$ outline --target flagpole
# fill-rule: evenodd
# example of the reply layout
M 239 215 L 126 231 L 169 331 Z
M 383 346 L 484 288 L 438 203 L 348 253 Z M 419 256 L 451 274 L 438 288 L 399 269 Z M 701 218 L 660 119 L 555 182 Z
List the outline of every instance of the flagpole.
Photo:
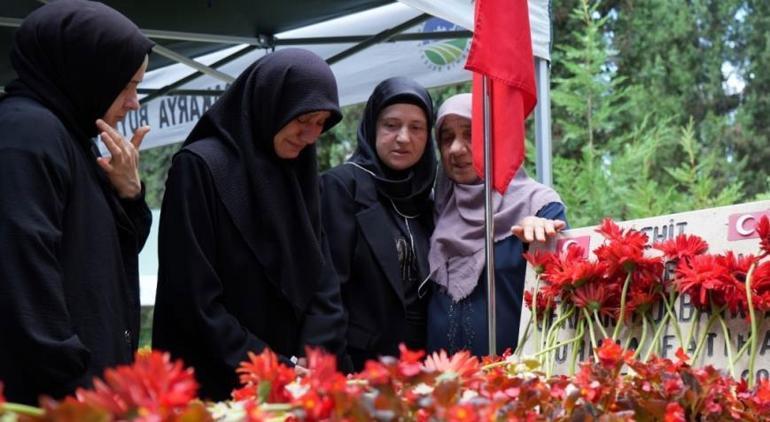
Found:
M 552 163 L 550 97 L 550 87 L 549 64 L 547 60 L 537 57 L 535 59 L 535 70 L 536 90 L 538 98 L 536 107 L 534 111 L 536 150 L 535 161 L 536 159 L 536 173 L 538 181 L 547 186 L 553 186 Z
M 488 323 L 489 355 L 494 357 L 497 353 L 496 348 L 496 305 L 494 259 L 494 224 L 492 198 L 494 185 L 493 180 L 493 155 L 492 147 L 490 86 L 487 75 L 483 75 L 482 85 L 483 97 L 484 142 L 485 218 L 485 250 L 487 281 L 487 311 Z

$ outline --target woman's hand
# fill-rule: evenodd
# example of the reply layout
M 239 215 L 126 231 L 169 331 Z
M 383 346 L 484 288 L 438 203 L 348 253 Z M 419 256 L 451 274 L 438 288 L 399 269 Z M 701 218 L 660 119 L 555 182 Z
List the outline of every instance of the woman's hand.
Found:
M 100 119 L 95 122 L 100 132 L 100 138 L 110 153 L 110 157 L 98 157 L 97 162 L 106 174 L 111 183 L 121 198 L 136 198 L 141 192 L 141 185 L 139 173 L 139 148 L 143 139 L 150 129 L 146 126 L 140 127 L 136 130 L 130 142 L 124 140 L 120 133 Z
M 512 234 L 519 238 L 522 242 L 527 243 L 535 241 L 544 242 L 553 237 L 566 226 L 566 222 L 559 220 L 552 220 L 533 216 L 529 216 L 524 218 L 517 224 L 511 227 Z

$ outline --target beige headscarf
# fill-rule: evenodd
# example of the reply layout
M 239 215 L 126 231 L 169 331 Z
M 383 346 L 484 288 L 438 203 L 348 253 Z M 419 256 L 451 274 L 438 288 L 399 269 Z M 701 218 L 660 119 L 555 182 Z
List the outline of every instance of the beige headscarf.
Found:
M 484 184 L 458 184 L 450 180 L 444 171 L 439 171 L 435 194 L 435 206 L 436 226 L 430 241 L 429 259 L 431 279 L 436 283 L 445 288 L 454 301 L 458 301 L 468 296 L 476 286 L 485 265 L 484 249 L 485 239 L 484 216 Z M 495 234 L 493 239 L 497 242 L 511 236 L 511 227 L 525 217 L 535 215 L 542 208 L 552 202 L 561 202 L 559 195 L 552 189 L 529 178 L 522 167 L 510 183 L 504 195 L 494 191 L 493 198 Z M 436 121 L 436 130 L 437 138 L 444 120 L 449 114 L 471 119 L 471 94 L 458 94 L 446 100 L 439 109 Z

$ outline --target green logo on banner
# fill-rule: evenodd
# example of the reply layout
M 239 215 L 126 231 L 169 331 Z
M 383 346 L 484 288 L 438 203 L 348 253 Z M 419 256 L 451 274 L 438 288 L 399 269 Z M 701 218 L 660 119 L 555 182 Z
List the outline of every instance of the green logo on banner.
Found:
M 463 38 L 459 39 L 439 40 L 427 40 L 420 43 L 420 50 L 422 54 L 424 63 L 430 68 L 435 71 L 447 70 L 456 66 L 464 64 L 470 44 L 470 38 Z M 462 28 L 442 19 L 436 18 L 432 18 L 425 22 L 420 31 L 429 33 L 436 32 L 462 30 Z
M 429 45 L 425 50 L 424 53 L 427 59 L 432 63 L 439 66 L 447 65 L 464 57 L 469 40 L 467 39 L 456 39 L 438 42 Z

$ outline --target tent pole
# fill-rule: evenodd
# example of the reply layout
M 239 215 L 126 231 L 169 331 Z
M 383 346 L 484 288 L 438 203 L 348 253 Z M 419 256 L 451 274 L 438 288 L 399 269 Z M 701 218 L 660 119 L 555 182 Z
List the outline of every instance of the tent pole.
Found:
M 326 59 L 326 62 L 331 65 L 365 49 L 382 42 L 386 41 L 393 36 L 402 32 L 432 17 L 431 15 L 424 13 L 393 27 L 380 32 L 355 45 L 332 56 Z
M 188 66 L 204 74 L 220 80 L 226 83 L 232 83 L 235 79 L 235 78 L 211 67 L 207 66 L 188 57 L 174 51 L 159 44 L 157 44 L 153 47 L 152 52 Z
M 156 98 L 167 94 L 179 87 L 194 80 L 204 74 L 198 70 L 196 72 L 175 82 L 156 90 L 151 90 L 151 92 L 147 92 L 140 88 L 140 93 L 148 93 L 148 95 L 140 100 L 140 104 L 145 104 Z M 211 68 L 216 68 L 232 61 L 258 48 L 250 45 L 230 55 L 225 57 L 210 65 Z
M 551 119 L 550 108 L 551 104 L 550 95 L 550 86 L 549 63 L 546 59 L 535 57 L 535 64 L 536 87 L 538 99 L 534 113 L 536 152 L 536 175 L 539 182 L 547 186 L 553 186 L 552 165 Z
M 496 305 L 494 259 L 494 220 L 492 196 L 494 187 L 493 178 L 493 157 L 491 127 L 491 100 L 490 85 L 488 77 L 483 75 L 483 90 L 484 145 L 485 215 L 485 250 L 487 281 L 487 304 L 489 355 L 493 356 L 497 355 L 496 344 Z

